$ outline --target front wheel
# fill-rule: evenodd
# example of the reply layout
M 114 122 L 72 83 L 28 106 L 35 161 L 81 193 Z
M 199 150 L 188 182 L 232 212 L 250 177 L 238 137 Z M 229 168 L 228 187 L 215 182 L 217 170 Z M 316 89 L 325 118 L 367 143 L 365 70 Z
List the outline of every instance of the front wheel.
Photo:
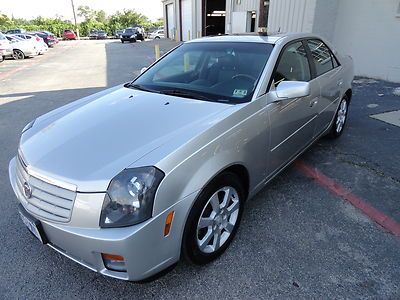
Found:
M 349 100 L 348 96 L 344 96 L 340 103 L 337 111 L 330 131 L 329 136 L 333 138 L 337 138 L 340 137 L 343 132 L 347 119 Z
M 5 58 L 3 57 L 5 56 L 0 55 L 0 63 L 3 62 Z
M 15 49 L 13 51 L 13 58 L 16 60 L 21 60 L 25 58 L 25 57 L 24 53 L 21 50 Z
M 213 180 L 200 194 L 191 210 L 185 227 L 182 248 L 182 252 L 186 259 L 195 264 L 205 264 L 210 262 L 217 258 L 226 250 L 233 239 L 239 226 L 244 206 L 245 195 L 243 187 L 238 177 L 233 173 L 229 172 L 225 172 Z

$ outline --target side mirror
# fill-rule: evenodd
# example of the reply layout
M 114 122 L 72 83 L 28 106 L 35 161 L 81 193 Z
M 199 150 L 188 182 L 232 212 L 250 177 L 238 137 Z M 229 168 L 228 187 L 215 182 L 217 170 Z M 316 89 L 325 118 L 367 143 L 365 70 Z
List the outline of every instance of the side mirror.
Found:
M 310 95 L 311 91 L 310 85 L 308 82 L 292 81 L 282 81 L 276 88 L 276 93 L 277 97 L 276 101 L 279 101 L 283 99 L 287 99 L 305 97 Z
M 147 67 L 143 67 L 140 71 L 140 74 L 144 73 L 147 69 Z

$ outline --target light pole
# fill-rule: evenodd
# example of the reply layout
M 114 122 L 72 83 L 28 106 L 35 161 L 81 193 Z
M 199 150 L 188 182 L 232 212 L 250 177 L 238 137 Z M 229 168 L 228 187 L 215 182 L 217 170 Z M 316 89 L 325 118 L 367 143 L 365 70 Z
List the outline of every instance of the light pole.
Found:
M 78 41 L 80 39 L 79 32 L 79 28 L 78 28 L 76 16 L 74 4 L 73 0 L 71 0 L 71 3 L 73 12 L 75 27 L 75 29 Z

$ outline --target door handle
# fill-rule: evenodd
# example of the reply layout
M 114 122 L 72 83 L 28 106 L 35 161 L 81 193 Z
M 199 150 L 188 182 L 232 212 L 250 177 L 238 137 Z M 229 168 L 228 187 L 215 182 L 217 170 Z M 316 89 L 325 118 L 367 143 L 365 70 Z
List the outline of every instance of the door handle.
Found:
M 310 105 L 310 107 L 312 107 L 317 104 L 318 104 L 318 98 L 313 98 L 315 99 L 311 100 Z

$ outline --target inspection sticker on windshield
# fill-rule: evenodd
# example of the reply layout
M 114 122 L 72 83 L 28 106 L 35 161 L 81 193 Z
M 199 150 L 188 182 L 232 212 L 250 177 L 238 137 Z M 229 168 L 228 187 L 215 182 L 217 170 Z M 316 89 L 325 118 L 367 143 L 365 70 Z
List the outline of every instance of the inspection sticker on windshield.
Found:
M 239 97 L 241 98 L 246 96 L 247 94 L 247 90 L 239 89 L 235 89 L 233 92 L 233 96 L 235 97 Z

